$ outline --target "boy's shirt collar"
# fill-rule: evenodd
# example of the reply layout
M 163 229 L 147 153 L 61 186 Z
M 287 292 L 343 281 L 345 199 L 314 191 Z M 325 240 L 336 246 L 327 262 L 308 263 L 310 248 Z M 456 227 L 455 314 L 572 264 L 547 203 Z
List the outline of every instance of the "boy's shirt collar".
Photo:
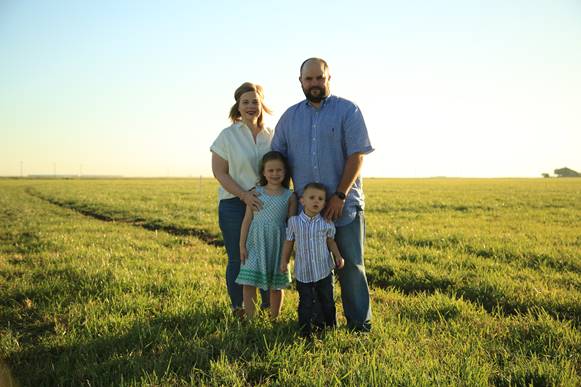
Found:
M 321 217 L 320 213 L 318 213 L 313 217 L 312 218 L 308 215 L 306 213 L 303 209 L 299 215 L 301 219 L 311 222 L 321 218 Z

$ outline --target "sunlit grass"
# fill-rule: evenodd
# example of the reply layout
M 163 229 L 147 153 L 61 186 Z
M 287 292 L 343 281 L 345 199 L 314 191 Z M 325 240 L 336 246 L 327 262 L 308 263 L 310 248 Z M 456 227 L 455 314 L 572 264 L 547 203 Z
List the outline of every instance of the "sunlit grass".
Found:
M 272 324 L 265 316 L 242 324 L 230 315 L 224 282 L 225 252 L 218 242 L 216 184 L 214 180 L 161 180 L 0 181 L 0 361 L 0 380 L 8 371 L 20 385 L 269 385 L 578 385 L 580 381 L 581 181 L 564 179 L 530 180 L 406 180 L 402 179 L 366 180 L 367 260 L 375 324 L 370 335 L 347 333 L 337 289 L 340 328 L 309 344 L 296 336 L 296 291 L 289 291 L 280 321 Z

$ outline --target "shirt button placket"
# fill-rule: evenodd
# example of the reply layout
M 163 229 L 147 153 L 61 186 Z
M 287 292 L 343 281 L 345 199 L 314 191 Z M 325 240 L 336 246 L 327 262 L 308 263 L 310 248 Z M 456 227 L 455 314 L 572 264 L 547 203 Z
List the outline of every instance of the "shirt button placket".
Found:
M 312 143 L 311 147 L 312 151 L 312 159 L 313 171 L 314 177 L 316 182 L 320 182 L 320 176 L 318 167 L 317 148 L 318 123 L 319 119 L 319 113 L 317 110 L 314 114 L 312 133 Z

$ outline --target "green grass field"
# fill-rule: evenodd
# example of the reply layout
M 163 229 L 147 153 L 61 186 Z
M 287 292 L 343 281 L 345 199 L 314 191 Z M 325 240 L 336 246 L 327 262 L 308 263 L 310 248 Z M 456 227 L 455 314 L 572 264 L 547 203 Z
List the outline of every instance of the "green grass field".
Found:
M 339 286 L 336 291 L 340 328 L 309 344 L 298 337 L 296 327 L 297 291 L 288 290 L 281 320 L 271 324 L 264 315 L 251 322 L 240 323 L 230 314 L 224 281 L 225 255 L 217 223 L 217 183 L 212 179 L 36 180 L 0 180 L 0 385 L 31 386 L 236 385 L 501 385 L 581 385 L 581 179 L 366 179 L 366 263 L 372 296 L 373 330 L 370 334 L 350 334 L 344 327 Z

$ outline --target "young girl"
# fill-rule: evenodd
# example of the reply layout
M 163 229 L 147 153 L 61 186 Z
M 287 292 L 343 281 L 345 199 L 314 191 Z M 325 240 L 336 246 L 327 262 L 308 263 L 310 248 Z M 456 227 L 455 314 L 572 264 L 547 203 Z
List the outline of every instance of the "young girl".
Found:
M 280 152 L 270 151 L 263 156 L 259 171 L 260 179 L 256 190 L 263 204 L 261 210 L 255 211 L 247 205 L 241 229 L 240 243 L 241 267 L 236 283 L 243 285 L 243 292 L 244 308 L 248 318 L 252 318 L 255 314 L 256 288 L 270 290 L 270 313 L 271 319 L 276 319 L 280 312 L 284 295 L 282 290 L 290 285 L 290 274 L 280 272 L 280 259 L 285 236 L 286 221 L 288 217 L 296 213 L 297 202 L 295 197 L 289 189 L 290 176 L 286 161 Z

